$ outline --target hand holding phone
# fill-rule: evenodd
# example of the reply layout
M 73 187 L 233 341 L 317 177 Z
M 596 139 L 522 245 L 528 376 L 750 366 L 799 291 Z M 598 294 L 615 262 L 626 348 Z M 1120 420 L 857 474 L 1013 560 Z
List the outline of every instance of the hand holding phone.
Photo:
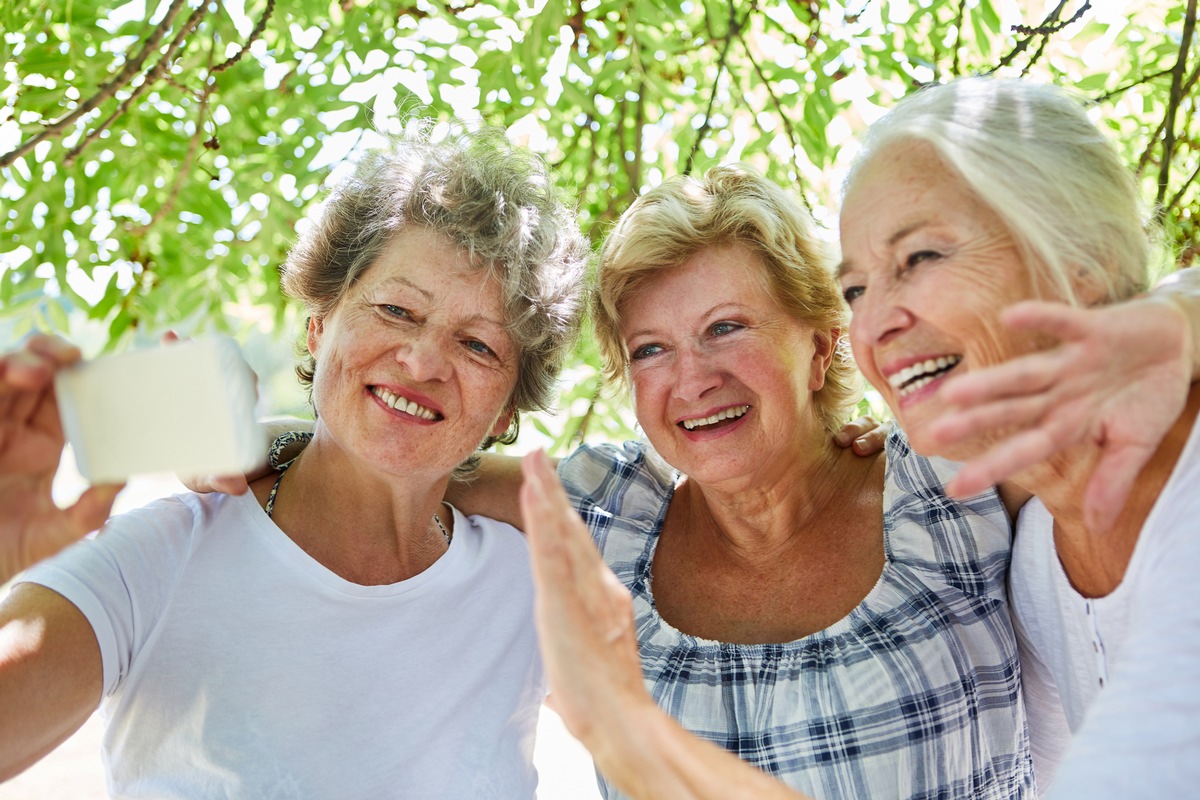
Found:
M 120 482 L 138 473 L 173 472 L 180 474 L 240 474 L 264 462 L 266 445 L 255 424 L 256 390 L 254 376 L 232 339 L 213 337 L 99 358 L 63 369 L 55 377 L 55 388 L 64 432 L 73 449 L 80 473 L 92 483 Z

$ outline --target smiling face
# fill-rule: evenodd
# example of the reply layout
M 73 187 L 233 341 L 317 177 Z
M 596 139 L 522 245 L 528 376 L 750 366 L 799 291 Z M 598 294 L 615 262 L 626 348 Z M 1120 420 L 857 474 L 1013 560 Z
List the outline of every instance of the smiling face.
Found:
M 999 313 L 1008 305 L 1034 296 L 1032 281 L 1014 240 L 995 212 L 980 201 L 926 144 L 894 145 L 867 165 L 851 187 L 841 213 L 841 235 L 844 260 L 839 270 L 839 280 L 852 312 L 850 338 L 857 363 L 869 381 L 881 392 L 919 453 L 933 454 L 923 439 L 924 428 L 948 410 L 938 394 L 948 377 L 1002 362 L 1038 346 L 1031 338 L 1014 334 L 999 324 Z M 936 453 L 961 460 L 977 454 L 987 443 L 975 440 L 954 453 Z
M 762 259 L 741 243 L 703 249 L 680 266 L 650 277 L 621 304 L 620 333 L 628 352 L 630 378 L 638 421 L 654 448 L 673 466 L 701 483 L 743 479 L 765 469 L 778 476 L 781 465 L 827 436 L 812 403 L 812 393 L 821 388 L 831 357 L 831 338 L 828 332 L 818 333 L 786 314 L 765 289 Z
M 312 392 L 320 423 L 347 452 L 389 472 L 447 474 L 475 450 L 484 438 L 505 431 L 511 415 L 509 404 L 515 381 L 518 353 L 504 326 L 500 286 L 486 271 L 470 270 L 466 253 L 446 237 L 419 226 L 409 226 L 396 235 L 327 316 L 310 322 L 307 346 L 317 360 Z

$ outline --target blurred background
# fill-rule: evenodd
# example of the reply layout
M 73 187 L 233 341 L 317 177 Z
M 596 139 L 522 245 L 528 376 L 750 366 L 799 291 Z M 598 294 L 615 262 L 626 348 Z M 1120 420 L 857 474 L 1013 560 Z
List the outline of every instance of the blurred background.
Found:
M 855 0 L 847 3 L 777 0 L 291 0 L 132 0 L 0 0 L 0 345 L 7 349 L 33 328 L 61 333 L 94 355 L 154 344 L 169 329 L 190 337 L 217 331 L 235 336 L 260 379 L 263 414 L 308 415 L 293 371 L 304 315 L 279 294 L 276 268 L 334 180 L 359 156 L 414 115 L 480 120 L 507 128 L 510 139 L 545 156 L 594 246 L 635 196 L 669 176 L 736 160 L 752 164 L 803 200 L 833 245 L 839 187 L 855 151 L 856 135 L 906 93 L 962 75 L 1025 76 L 1074 88 L 1142 182 L 1147 224 L 1162 230 L 1158 272 L 1195 263 L 1200 249 L 1200 124 L 1195 115 L 1200 63 L 1195 0 Z M 623 398 L 603 392 L 596 344 L 585 334 L 563 378 L 557 410 L 528 419 L 512 452 L 542 446 L 559 456 L 580 440 L 620 440 L 637 435 Z M 50 758 L 0 788 L 0 799 L 103 797 L 96 719 Z M 537 751 L 545 798 L 596 797 L 588 756 L 548 711 Z M 126 509 L 180 488 L 172 477 L 133 481 L 118 503 Z M 65 463 L 56 490 L 64 499 L 80 492 L 79 476 Z

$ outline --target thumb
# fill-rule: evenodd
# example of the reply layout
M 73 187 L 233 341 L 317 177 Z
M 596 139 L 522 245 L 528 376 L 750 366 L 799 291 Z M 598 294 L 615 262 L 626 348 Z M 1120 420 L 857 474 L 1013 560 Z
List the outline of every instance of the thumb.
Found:
M 80 537 L 103 526 L 111 512 L 112 506 L 119 492 L 124 488 L 124 483 L 114 485 L 101 485 L 93 486 L 86 490 L 70 508 L 65 512 L 73 530 Z

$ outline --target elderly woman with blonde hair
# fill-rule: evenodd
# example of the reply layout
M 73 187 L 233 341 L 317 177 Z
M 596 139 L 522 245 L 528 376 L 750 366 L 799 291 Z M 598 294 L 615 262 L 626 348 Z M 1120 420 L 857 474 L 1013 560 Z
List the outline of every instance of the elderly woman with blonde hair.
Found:
M 701 480 L 681 483 L 661 518 L 659 542 L 611 573 L 612 519 L 563 471 L 565 495 L 540 453 L 527 458 L 522 499 L 539 588 L 538 621 L 556 703 L 609 780 L 632 797 L 799 797 L 935 797 L 1033 796 L 1023 753 L 1021 704 L 978 690 L 1003 674 L 971 638 L 988 617 L 963 614 L 997 603 L 992 629 L 1009 633 L 1004 602 L 1005 545 L 989 552 L 988 513 L 1000 503 L 993 491 L 959 506 L 943 497 L 941 481 L 955 470 L 909 451 L 902 435 L 889 443 L 885 473 L 842 482 L 833 504 L 848 523 L 823 544 L 845 543 L 835 585 L 823 584 L 819 554 L 770 550 L 782 566 L 735 594 L 734 565 L 721 571 L 703 557 L 735 539 L 725 531 L 727 509 L 748 510 L 730 528 L 770 541 L 771 523 L 790 508 L 777 493 L 764 513 L 759 490 L 788 482 L 805 494 L 833 470 L 813 471 L 772 458 L 794 428 L 778 427 L 740 447 L 694 456 L 707 445 L 758 406 L 739 397 L 724 405 L 728 377 L 770 375 L 750 350 L 723 349 L 717 341 L 730 331 L 778 331 L 723 310 L 671 328 L 664 320 L 696 293 L 717 309 L 730 295 L 731 274 L 749 276 L 746 297 L 765 290 L 758 270 L 740 267 L 727 251 L 723 274 L 705 273 L 702 259 L 667 273 L 616 308 L 639 414 L 652 442 L 660 436 Z M 1133 181 L 1078 105 L 1061 91 L 1020 82 L 961 81 L 909 97 L 873 128 L 848 184 L 842 219 L 841 287 L 854 315 L 849 332 L 858 364 L 888 402 L 917 451 L 962 460 L 980 456 L 1030 421 L 1038 397 L 1001 398 L 981 416 L 963 417 L 951 398 L 963 384 L 982 396 L 992 370 L 1044 354 L 1054 338 L 1071 338 L 1085 323 L 1080 309 L 1023 305 L 1021 328 L 1001 324 L 1004 310 L 1029 299 L 1104 307 L 1145 289 L 1148 249 Z M 1183 376 L 1171 398 L 1169 431 L 1137 476 L 1128 503 L 1107 531 L 1086 522 L 1082 498 L 1106 442 L 1089 439 L 1023 468 L 1002 488 L 1012 509 L 1034 494 L 1018 525 L 1011 588 L 1043 785 L 1051 798 L 1182 797 L 1200 783 L 1200 596 L 1200 541 L 1192 524 L 1200 508 L 1190 487 L 1200 476 L 1197 388 L 1182 398 Z M 733 715 L 743 686 L 760 722 L 777 710 L 770 669 L 741 655 L 720 674 L 702 672 L 699 638 L 643 684 L 641 671 L 672 621 L 715 639 L 743 630 L 777 636 L 772 602 L 803 618 L 805 592 L 848 603 L 868 584 L 854 582 L 856 566 L 883 565 L 876 582 L 840 619 L 817 617 L 798 641 L 819 642 L 798 665 L 790 725 L 829 746 L 815 753 L 828 782 L 774 781 L 799 753 L 774 737 L 785 728 L 738 728 L 724 741 L 688 718 L 689 681 L 712 687 L 708 713 Z M 916 632 L 942 627 L 973 667 L 957 689 L 1019 730 L 1015 739 L 985 728 L 983 712 L 965 728 L 941 706 L 954 687 L 867 707 L 887 690 L 879 675 L 860 675 L 837 686 L 845 715 L 822 716 L 835 664 L 901 664 Z M 870 604 L 899 572 L 911 588 L 926 580 L 962 593 L 961 605 L 922 605 L 889 591 L 891 614 Z M 856 773 L 849 764 L 875 751 L 862 733 L 890 730 L 909 743 L 884 775 Z M 947 774 L 982 751 L 1010 767 L 947 784 Z M 910 720 L 925 713 L 945 724 L 942 750 L 920 744 L 923 728 Z M 704 740 L 736 752 L 744 739 L 766 744 L 754 770 Z M 867 611 L 870 646 L 857 655 L 843 637 Z M 786 675 L 787 646 L 759 643 L 756 653 Z M 1180 308 L 1167 302 L 1153 308 L 1181 335 L 1189 327 Z M 933 661 L 921 654 L 921 670 L 899 670 L 909 688 L 926 686 Z M 806 349 L 791 348 L 799 380 L 815 381 Z M 854 534 L 882 499 L 883 525 Z M 689 571 L 691 593 L 677 592 L 683 573 L 666 559 L 672 552 Z M 1056 773 L 1057 750 L 1067 727 L 1076 732 Z M 989 572 L 964 569 L 964 563 L 998 565 L 998 593 Z M 712 662 L 738 650 L 729 639 L 713 646 Z M 715 404 L 693 413 L 685 399 L 708 396 Z M 958 558 L 969 547 L 998 561 Z M 691 541 L 672 520 L 693 521 Z M 858 562 L 877 536 L 882 550 Z M 917 522 L 912 543 L 905 536 L 905 519 Z M 822 532 L 811 520 L 795 532 Z M 710 602 L 711 620 L 693 613 Z M 822 508 L 819 490 L 808 507 Z M 670 282 L 690 270 L 692 281 Z

